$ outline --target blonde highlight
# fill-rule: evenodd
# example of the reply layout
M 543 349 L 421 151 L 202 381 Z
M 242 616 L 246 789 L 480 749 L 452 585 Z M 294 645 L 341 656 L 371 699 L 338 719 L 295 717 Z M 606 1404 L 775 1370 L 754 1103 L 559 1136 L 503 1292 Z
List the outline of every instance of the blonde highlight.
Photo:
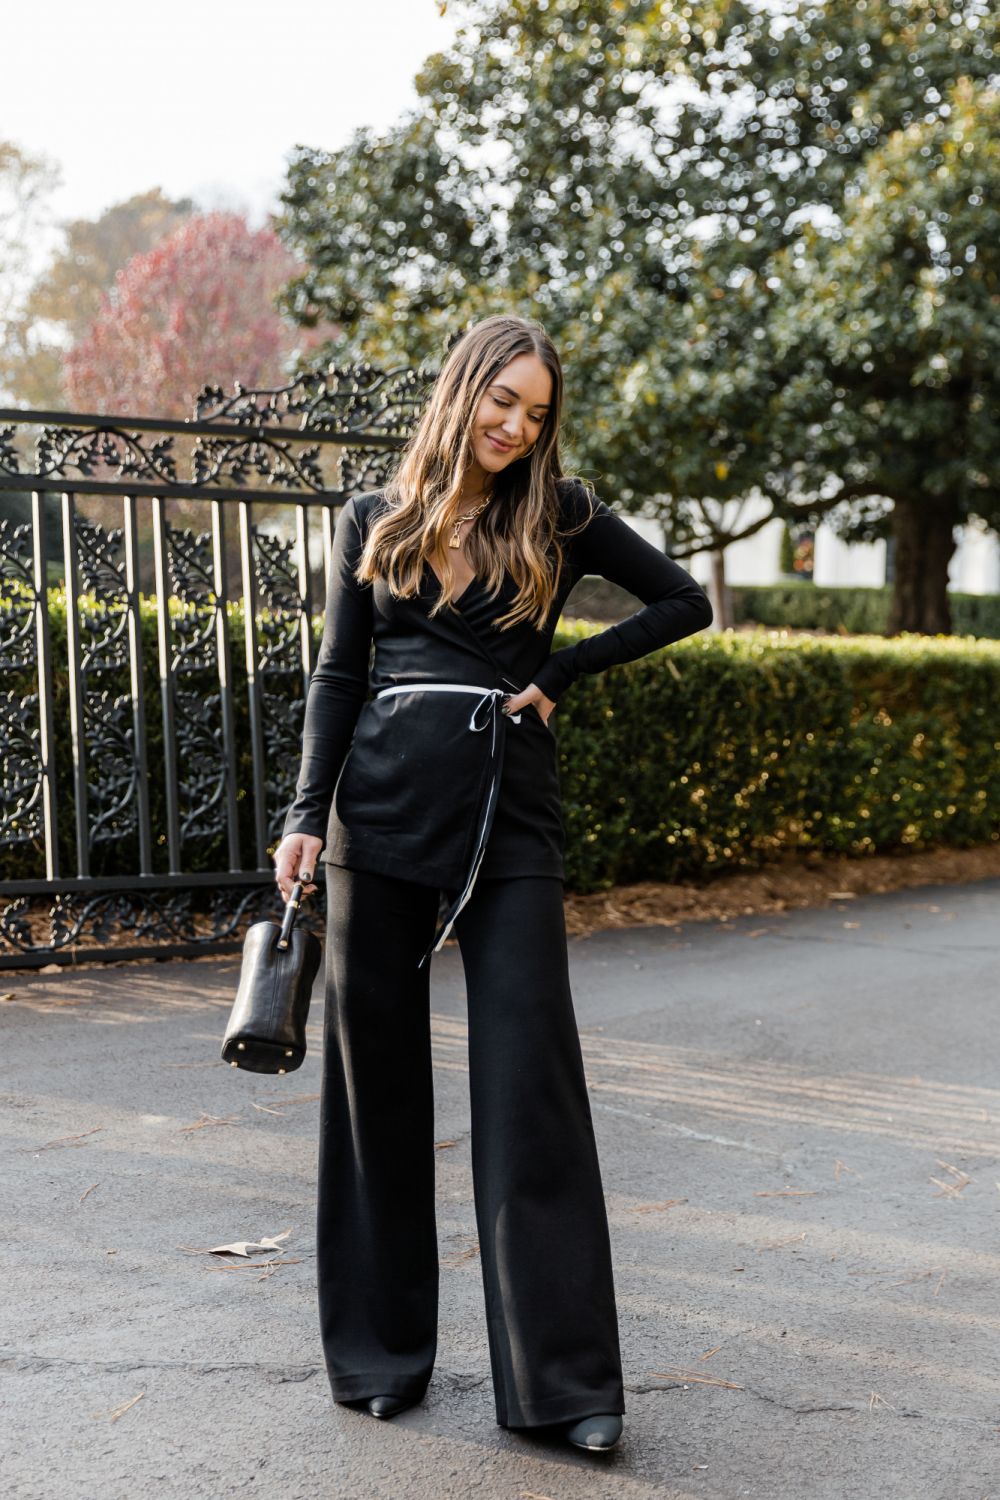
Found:
M 507 573 L 517 588 L 509 610 L 496 623 L 503 629 L 525 620 L 542 629 L 556 593 L 562 560 L 559 536 L 559 481 L 563 476 L 559 453 L 559 429 L 563 396 L 563 376 L 558 353 L 542 327 L 518 318 L 502 316 L 488 319 L 464 333 L 448 356 L 424 413 L 385 492 L 385 507 L 371 526 L 356 574 L 361 583 L 385 578 L 393 595 L 407 599 L 419 594 L 426 564 L 431 564 L 442 586 L 430 614 L 452 606 L 457 582 L 447 542 L 462 511 L 463 477 L 474 458 L 473 425 L 482 397 L 504 367 L 521 354 L 535 354 L 546 365 L 552 380 L 552 398 L 541 432 L 533 447 L 496 475 L 489 505 L 475 520 L 465 542 L 467 559 L 489 594 L 497 595 Z

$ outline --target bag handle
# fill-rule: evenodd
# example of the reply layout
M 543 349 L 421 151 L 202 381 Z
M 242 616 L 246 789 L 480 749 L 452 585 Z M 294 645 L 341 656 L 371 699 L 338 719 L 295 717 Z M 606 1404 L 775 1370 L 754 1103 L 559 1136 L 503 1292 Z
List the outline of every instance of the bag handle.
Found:
M 296 880 L 291 895 L 287 901 L 279 935 L 276 946 L 280 950 L 284 951 L 288 948 L 293 927 L 300 907 L 303 902 L 303 887 L 308 877 L 303 877 Z

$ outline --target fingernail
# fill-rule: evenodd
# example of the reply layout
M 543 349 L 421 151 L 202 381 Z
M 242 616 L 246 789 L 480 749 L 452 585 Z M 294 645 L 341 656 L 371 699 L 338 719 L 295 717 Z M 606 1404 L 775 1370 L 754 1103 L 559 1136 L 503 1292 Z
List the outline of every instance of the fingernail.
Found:
M 308 883 L 312 881 L 313 877 L 312 873 L 311 872 L 307 873 L 302 873 L 299 878 L 304 883 Z
M 504 705 L 501 710 L 502 714 L 506 716 L 510 715 L 511 709 L 509 705 Z

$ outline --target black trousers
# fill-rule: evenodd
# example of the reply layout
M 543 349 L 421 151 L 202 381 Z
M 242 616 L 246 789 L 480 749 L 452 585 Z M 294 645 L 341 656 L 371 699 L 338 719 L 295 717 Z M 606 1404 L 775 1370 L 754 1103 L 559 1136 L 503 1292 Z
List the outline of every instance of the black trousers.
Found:
M 467 978 L 473 1174 L 497 1419 L 502 1426 L 532 1427 L 625 1410 L 605 1205 L 568 977 L 561 881 L 547 878 L 481 880 L 456 926 Z M 436 1349 L 438 1258 L 434 1205 L 433 1095 L 429 1025 L 429 965 L 417 967 L 432 937 L 439 904 L 436 890 L 397 879 L 328 866 L 327 994 L 318 1217 L 318 1277 L 322 1339 L 334 1397 L 344 1402 L 388 1394 L 420 1399 L 431 1375 Z

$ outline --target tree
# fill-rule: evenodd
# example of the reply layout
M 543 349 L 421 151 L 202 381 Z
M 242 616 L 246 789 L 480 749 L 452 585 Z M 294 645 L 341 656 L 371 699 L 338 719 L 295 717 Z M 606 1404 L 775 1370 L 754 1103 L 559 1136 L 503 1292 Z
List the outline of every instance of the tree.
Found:
M 889 522 L 896 542 L 896 584 L 889 631 L 951 632 L 947 580 L 956 527 L 973 516 L 1000 528 L 1000 98 L 962 81 L 936 119 L 894 134 L 883 148 L 871 154 L 845 210 L 841 239 L 818 247 L 788 278 L 789 339 L 799 340 L 803 323 L 814 343 L 823 347 L 837 402 L 822 426 L 821 452 L 842 479 L 841 495 L 854 503 L 854 529 L 862 535 L 884 530 L 881 498 L 893 501 Z
M 63 225 L 65 241 L 31 289 L 10 326 L 0 356 L 0 378 L 17 400 L 37 409 L 54 409 L 63 406 L 62 355 L 81 338 L 99 310 L 102 296 L 112 289 L 116 275 L 134 255 L 147 252 L 195 211 L 192 200 L 171 201 L 157 188 L 110 207 L 95 220 L 78 220 Z
M 779 516 L 802 524 L 850 497 L 823 426 L 837 400 L 855 400 L 834 374 L 823 326 L 801 322 L 797 341 L 783 290 L 789 275 L 836 238 L 872 155 L 919 117 L 931 128 L 961 74 L 981 89 L 997 71 L 997 12 L 986 0 L 939 8 L 924 0 L 802 0 L 782 11 L 746 4 L 669 4 L 664 0 L 470 0 L 467 25 L 450 52 L 429 60 L 417 81 L 420 109 L 381 139 L 364 132 L 339 153 L 301 148 L 291 162 L 282 231 L 309 268 L 286 289 L 285 306 L 301 317 L 307 303 L 344 327 L 343 352 L 410 360 L 438 354 L 446 332 L 488 311 L 513 308 L 542 319 L 567 353 L 573 461 L 624 507 L 663 516 L 679 554 L 718 550 Z M 753 515 L 737 503 L 752 494 L 763 500 Z
M 279 386 L 297 349 L 302 349 L 304 337 L 276 311 L 273 300 L 279 287 L 302 268 L 269 228 L 250 230 L 244 217 L 236 213 L 216 212 L 190 217 L 148 253 L 134 256 L 118 275 L 87 330 L 64 358 L 65 382 L 70 401 L 77 409 L 135 415 L 188 416 L 198 391 L 207 383 L 229 386 L 238 381 L 249 387 Z M 335 330 L 318 324 L 315 339 L 329 338 Z
M 56 184 L 57 175 L 54 167 L 42 158 L 31 157 L 12 143 L 0 140 L 0 350 L 7 346 L 12 320 L 16 318 L 30 272 L 32 242 L 38 230 L 45 197 Z M 0 384 L 4 377 L 0 366 Z

